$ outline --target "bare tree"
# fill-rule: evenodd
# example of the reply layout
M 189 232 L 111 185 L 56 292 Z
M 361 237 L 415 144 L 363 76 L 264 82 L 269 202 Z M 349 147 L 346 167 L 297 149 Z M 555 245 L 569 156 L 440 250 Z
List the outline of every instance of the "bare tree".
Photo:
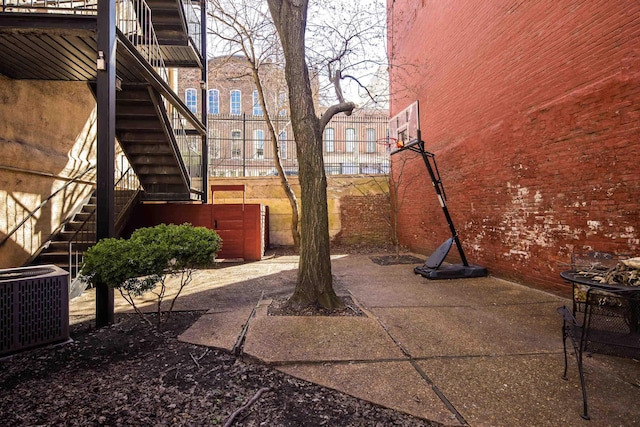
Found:
M 320 118 L 316 115 L 309 75 L 309 69 L 306 60 L 305 40 L 308 5 L 308 0 L 268 0 L 269 9 L 281 40 L 285 61 L 285 76 L 289 92 L 292 126 L 296 142 L 302 201 L 302 218 L 301 225 L 303 236 L 300 248 L 300 258 L 296 288 L 288 302 L 289 306 L 303 306 L 317 304 L 330 309 L 342 306 L 341 300 L 337 297 L 333 288 L 331 269 L 326 182 L 322 149 L 322 135 L 324 127 L 334 115 L 343 112 L 350 114 L 355 107 L 354 103 L 344 101 L 337 90 L 338 103 L 329 107 Z
M 283 168 L 280 150 L 279 136 L 280 131 L 276 129 L 272 116 L 278 114 L 281 107 L 276 100 L 275 111 L 267 102 L 265 79 L 265 74 L 270 74 L 275 67 L 281 67 L 277 60 L 280 56 L 280 46 L 276 32 L 264 3 L 258 0 L 231 1 L 227 0 L 209 0 L 210 4 L 209 13 L 212 19 L 211 32 L 216 35 L 216 40 L 221 41 L 227 45 L 223 49 L 231 56 L 241 54 L 246 60 L 248 68 L 257 90 L 260 104 L 264 115 L 269 137 L 274 155 L 274 164 L 280 178 L 281 185 L 289 201 L 292 213 L 291 230 L 293 241 L 296 248 L 300 247 L 299 207 L 297 199 Z M 263 72 L 264 68 L 268 68 L 267 72 Z
M 359 108 L 386 108 L 388 101 L 387 90 L 384 94 L 370 90 L 371 81 L 383 68 L 386 73 L 387 64 L 386 47 L 386 0 L 363 0 L 348 2 L 340 0 L 316 0 L 309 3 L 309 18 L 306 35 L 306 55 L 310 70 L 318 73 L 321 84 L 320 91 L 323 103 L 343 102 L 343 98 L 356 99 Z

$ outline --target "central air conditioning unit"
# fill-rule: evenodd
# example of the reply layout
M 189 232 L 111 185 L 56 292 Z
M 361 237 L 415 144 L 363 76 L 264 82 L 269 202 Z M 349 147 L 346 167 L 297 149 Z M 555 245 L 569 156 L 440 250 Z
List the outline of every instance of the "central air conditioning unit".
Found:
M 55 265 L 43 265 L 28 267 L 0 270 L 0 356 L 48 344 L 66 341 L 69 339 L 69 273 Z

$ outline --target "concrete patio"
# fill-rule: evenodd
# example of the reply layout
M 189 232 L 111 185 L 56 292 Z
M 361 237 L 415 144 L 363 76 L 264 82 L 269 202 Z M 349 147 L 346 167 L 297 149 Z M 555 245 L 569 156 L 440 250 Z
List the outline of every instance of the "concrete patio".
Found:
M 579 426 L 640 425 L 640 361 L 595 355 L 585 361 L 591 421 L 581 420 L 582 399 L 575 360 L 570 358 L 569 381 L 562 380 L 563 361 L 560 318 L 554 309 L 570 301 L 494 277 L 454 280 L 430 281 L 414 274 L 412 264 L 376 265 L 369 255 L 336 255 L 331 258 L 337 294 L 351 296 L 364 311 L 367 317 L 299 317 L 266 315 L 271 300 L 290 296 L 296 281 L 297 256 L 279 256 L 248 264 L 221 264 L 215 269 L 198 271 L 176 303 L 175 310 L 208 310 L 205 314 L 179 338 L 183 341 L 231 350 L 242 345 L 243 356 L 257 359 L 291 375 L 391 408 L 447 425 L 496 426 Z M 94 292 L 88 291 L 70 303 L 72 322 L 94 316 Z M 129 311 L 129 306 L 117 295 L 116 311 Z M 154 310 L 150 300 L 139 299 L 145 309 Z M 240 338 L 248 323 L 244 343 Z

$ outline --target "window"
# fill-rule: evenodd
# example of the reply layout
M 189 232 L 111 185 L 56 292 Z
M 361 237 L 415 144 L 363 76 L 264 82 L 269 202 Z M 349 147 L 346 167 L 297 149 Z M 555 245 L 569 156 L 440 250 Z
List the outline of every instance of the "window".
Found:
M 211 114 L 215 114 L 215 115 L 219 114 L 219 91 L 216 89 L 210 89 L 208 92 L 208 113 Z
M 210 155 L 210 159 L 216 159 L 220 158 L 220 145 L 219 132 L 217 129 L 209 128 L 209 144 L 208 146 Z M 210 160 L 210 164 L 212 163 Z
M 335 147 L 334 149 L 335 133 L 334 128 L 325 128 L 324 136 L 325 146 L 325 151 L 328 152 L 334 152 Z
M 286 116 L 287 112 L 287 98 L 285 93 L 281 91 L 278 95 L 277 104 L 279 112 L 279 116 Z
M 263 114 L 262 109 L 260 103 L 259 95 L 257 90 L 253 90 L 253 115 L 256 116 L 262 116 Z
M 240 159 L 242 156 L 242 134 L 240 130 L 233 130 L 231 133 L 231 159 Z
M 232 90 L 230 93 L 230 114 L 234 115 L 238 115 L 241 114 L 241 91 L 239 90 Z
M 263 159 L 264 157 L 264 146 L 265 142 L 264 137 L 264 130 L 260 129 L 254 131 L 255 156 L 255 158 L 259 159 Z
M 280 155 L 281 159 L 287 159 L 287 132 L 285 131 L 281 131 L 279 135 L 279 137 Z
M 187 108 L 193 113 L 197 113 L 197 93 L 196 89 L 192 88 L 188 88 L 185 92 L 185 100 Z
M 355 129 L 351 128 L 347 128 L 345 132 L 346 148 L 346 152 L 349 153 L 353 153 L 355 150 Z
M 375 128 L 366 128 L 366 152 L 368 153 L 372 153 L 376 152 L 376 132 Z

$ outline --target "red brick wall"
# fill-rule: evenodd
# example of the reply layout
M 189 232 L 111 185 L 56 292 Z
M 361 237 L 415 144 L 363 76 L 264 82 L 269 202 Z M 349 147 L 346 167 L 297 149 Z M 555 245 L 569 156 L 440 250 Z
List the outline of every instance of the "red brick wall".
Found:
M 365 196 L 356 196 L 348 195 L 340 198 L 340 207 L 341 229 L 333 240 L 334 242 L 347 245 L 361 244 L 368 245 L 377 245 L 384 246 L 390 243 L 391 236 L 390 209 L 388 196 L 384 194 L 374 194 Z
M 422 0 L 389 0 L 392 116 L 417 98 L 420 102 L 421 130 L 426 149 L 435 153 L 449 200 L 448 204 L 469 261 L 487 266 L 492 274 L 563 292 L 559 274 L 572 251 L 600 250 L 640 255 L 640 44 L 640 2 L 632 1 L 495 2 Z M 412 185 L 412 203 L 402 204 L 399 234 L 401 242 L 427 255 L 449 236 L 447 226 L 420 158 L 407 162 L 407 171 L 422 171 L 422 181 Z M 399 154 L 392 161 L 396 167 L 401 157 L 412 154 Z

